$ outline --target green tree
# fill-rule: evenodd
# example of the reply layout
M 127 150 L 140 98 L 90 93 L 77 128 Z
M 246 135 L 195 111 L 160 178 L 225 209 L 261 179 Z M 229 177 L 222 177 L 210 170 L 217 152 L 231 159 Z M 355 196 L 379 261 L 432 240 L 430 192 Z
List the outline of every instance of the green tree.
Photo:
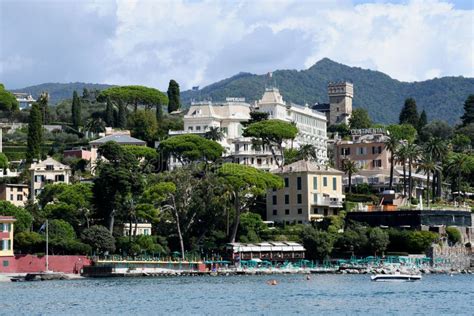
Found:
M 15 247 L 15 252 L 25 253 L 28 254 L 32 254 L 40 252 L 40 253 L 44 253 L 45 249 L 45 237 L 40 234 L 36 232 L 23 231 L 18 233 L 15 233 L 14 237 Z
M 221 157 L 224 151 L 224 148 L 216 142 L 194 134 L 187 134 L 183 135 L 179 135 L 168 138 L 160 143 L 160 150 L 167 155 L 174 155 L 181 163 L 186 164 L 193 162 L 200 161 L 208 162 L 209 161 L 215 161 Z
M 118 102 L 118 114 L 116 127 L 123 129 L 124 128 L 127 126 L 127 112 L 126 107 L 122 101 L 120 99 Z
M 286 141 L 293 141 L 297 135 L 298 131 L 297 127 L 293 124 L 279 120 L 275 120 L 265 120 L 251 124 L 244 130 L 243 136 L 247 137 L 251 137 L 255 139 L 257 145 L 266 145 L 270 148 L 273 157 L 280 169 L 285 164 L 285 160 L 283 146 Z M 281 157 L 281 160 L 277 158 L 280 153 Z
M 99 102 L 105 102 L 108 98 L 112 101 L 119 105 L 121 102 L 126 108 L 129 104 L 133 106 L 135 111 L 137 110 L 139 105 L 144 105 L 146 109 L 150 109 L 155 107 L 157 103 L 165 104 L 169 103 L 167 97 L 163 93 L 156 89 L 142 86 L 122 86 L 118 87 L 113 87 L 102 91 L 97 98 Z
M 163 118 L 163 105 L 161 104 L 161 100 L 158 101 L 156 105 L 155 115 L 156 117 L 156 121 L 160 124 L 162 122 Z
M 169 102 L 168 105 L 168 113 L 179 110 L 181 106 L 180 95 L 180 91 L 179 84 L 174 80 L 170 80 L 167 92 Z
M 431 247 L 432 243 L 438 239 L 438 235 L 436 233 L 427 231 L 410 231 L 407 235 L 407 250 L 411 253 L 423 253 L 427 251 Z
M 39 105 L 40 112 L 41 114 L 41 118 L 42 124 L 49 124 L 51 116 L 50 111 L 48 104 L 49 100 L 49 94 L 46 92 L 42 92 L 39 97 L 37 101 Z
M 404 140 L 408 142 L 414 142 L 416 138 L 417 134 L 417 132 L 415 128 L 410 124 L 404 124 L 400 125 L 389 125 L 387 128 L 388 135 L 390 135 L 390 137 L 395 137 L 393 138 L 400 140 L 398 141 Z
M 240 236 L 239 241 L 249 243 L 256 242 L 260 242 L 262 233 L 267 230 L 267 227 L 263 221 L 260 215 L 252 212 L 247 212 L 242 214 L 240 220 Z
M 115 127 L 114 108 L 110 98 L 107 98 L 106 101 L 105 120 L 106 125 L 109 127 Z
M 41 159 L 41 147 L 43 140 L 42 115 L 38 103 L 33 103 L 29 116 L 28 130 L 27 147 L 26 158 L 28 163 L 32 163 L 34 159 Z
M 422 128 L 419 132 L 420 139 L 422 142 L 426 142 L 432 138 L 436 138 L 442 140 L 447 140 L 451 138 L 453 134 L 453 128 L 449 124 L 444 121 L 438 120 L 434 120 Z
M 419 117 L 418 115 L 416 102 L 413 98 L 409 98 L 405 100 L 405 102 L 404 106 L 402 109 L 400 113 L 399 119 L 399 123 L 402 124 L 409 124 L 416 128 L 419 124 Z
M 349 126 L 344 123 L 340 123 L 342 124 L 335 124 L 328 127 L 328 132 L 332 133 L 336 133 L 337 132 L 340 137 L 343 138 L 349 136 L 350 136 L 350 130 Z
M 72 226 L 67 222 L 63 220 L 55 219 L 48 222 L 49 237 L 51 241 L 72 240 L 76 239 L 76 234 Z
M 430 175 L 441 169 L 440 165 L 436 162 L 430 154 L 425 151 L 421 156 L 421 158 L 417 165 L 418 170 L 416 171 L 422 171 L 426 174 L 427 178 L 426 193 L 426 198 L 427 206 L 429 207 L 430 200 L 429 196 L 430 186 Z M 434 197 L 433 195 L 433 199 L 434 201 Z
M 395 155 L 400 145 L 400 140 L 397 136 L 393 134 L 390 134 L 385 142 L 385 147 L 390 153 L 390 172 L 389 189 L 392 190 L 393 188 L 393 182 L 394 168 L 395 160 L 396 156 Z
M 418 160 L 420 156 L 421 152 L 420 148 L 415 144 L 413 143 L 407 143 L 406 147 L 406 151 L 408 163 L 408 195 L 411 199 L 412 195 L 413 186 L 412 171 L 413 167 L 414 167 Z
M 4 153 L 0 153 L 0 169 L 8 169 L 9 165 L 8 158 Z
M 306 258 L 313 260 L 323 260 L 327 258 L 331 253 L 333 249 L 334 244 L 334 240 L 332 236 L 328 233 L 324 231 L 318 230 L 310 226 L 307 226 L 302 233 L 301 239 L 306 250 Z
M 470 138 L 466 135 L 456 133 L 451 141 L 453 146 L 453 151 L 458 152 L 464 152 L 468 150 L 469 150 L 471 142 Z
M 248 121 L 240 123 L 242 124 L 242 126 L 246 127 L 254 123 L 266 120 L 268 120 L 269 114 L 268 112 L 252 111 L 250 113 L 250 118 Z
M 3 111 L 7 111 L 11 112 L 15 111 L 19 109 L 19 104 L 14 95 L 10 92 L 6 90 L 3 84 L 0 84 L 0 110 Z
M 465 126 L 469 124 L 474 123 L 474 94 L 470 94 L 466 100 L 464 104 L 464 113 L 462 117 L 461 115 L 462 126 Z
M 313 161 L 318 161 L 317 152 L 316 153 L 316 148 L 314 145 L 310 144 L 303 144 L 298 150 L 298 156 L 297 154 L 298 160 L 303 160 L 308 161 L 312 160 Z
M 84 130 L 89 132 L 97 134 L 100 133 L 105 132 L 106 125 L 107 125 L 103 119 L 99 117 L 94 117 L 87 120 L 85 126 L 84 125 Z
M 149 144 L 153 143 L 156 138 L 158 129 L 157 124 L 156 118 L 151 111 L 147 110 L 139 110 L 129 115 L 128 120 L 128 127 L 130 130 L 132 136 L 145 141 Z
M 431 138 L 426 142 L 424 146 L 425 152 L 427 152 L 438 165 L 441 165 L 445 160 L 447 156 L 448 152 L 448 143 L 442 139 L 436 138 Z M 435 171 L 433 182 L 432 193 L 432 197 L 441 197 L 442 183 L 442 176 L 441 167 Z
M 427 115 L 424 109 L 423 110 L 420 115 L 418 124 L 417 129 L 418 133 L 419 132 L 428 124 Z
M 218 174 L 222 179 L 231 194 L 235 213 L 235 217 L 232 231 L 230 239 L 230 242 L 235 242 L 240 221 L 240 216 L 242 212 L 246 211 L 251 203 L 256 197 L 264 195 L 268 190 L 273 188 L 277 189 L 283 187 L 283 180 L 279 177 L 273 174 L 262 171 L 248 166 L 231 163 L 224 163 L 218 170 Z
M 446 231 L 448 239 L 449 242 L 454 245 L 455 244 L 459 243 L 462 239 L 459 229 L 454 226 L 448 226 L 450 227 L 446 227 Z
M 81 235 L 81 240 L 85 243 L 91 246 L 93 250 L 101 254 L 115 251 L 115 240 L 113 236 L 111 236 L 109 230 L 105 227 L 101 225 L 95 225 L 84 230 Z
M 207 132 L 204 135 L 205 138 L 211 140 L 216 141 L 216 142 L 220 141 L 224 138 L 224 134 L 220 128 L 218 127 L 213 127 L 211 126 Z
M 15 233 L 23 232 L 24 231 L 28 231 L 32 225 L 33 219 L 32 215 L 26 210 L 24 208 L 18 207 L 7 201 L 0 201 L 0 215 L 5 216 L 13 216 L 16 218 L 16 222 L 14 224 L 14 229 Z
M 474 169 L 474 159 L 472 155 L 461 153 L 451 153 L 448 157 L 447 166 L 447 170 L 450 175 L 456 180 L 456 185 L 458 193 L 458 197 L 460 197 L 461 191 L 461 180 L 464 175 L 469 175 Z
M 349 125 L 351 129 L 361 129 L 370 128 L 372 124 L 372 122 L 366 109 L 358 108 L 353 111 L 351 116 L 349 120 Z
M 358 172 L 358 167 L 356 162 L 349 159 L 344 159 L 342 162 L 342 171 L 346 173 L 348 176 L 349 193 L 352 193 L 352 176 L 353 174 Z
M 369 233 L 368 239 L 368 243 L 371 250 L 374 254 L 376 257 L 378 253 L 382 253 L 386 250 L 389 243 L 389 237 L 388 233 L 380 228 L 376 227 L 377 228 L 372 228 Z
M 74 91 L 73 94 L 72 106 L 71 111 L 71 120 L 73 128 L 77 131 L 78 131 L 80 126 L 82 125 L 81 122 L 81 110 L 82 112 L 81 106 L 81 102 L 79 97 L 76 91 Z

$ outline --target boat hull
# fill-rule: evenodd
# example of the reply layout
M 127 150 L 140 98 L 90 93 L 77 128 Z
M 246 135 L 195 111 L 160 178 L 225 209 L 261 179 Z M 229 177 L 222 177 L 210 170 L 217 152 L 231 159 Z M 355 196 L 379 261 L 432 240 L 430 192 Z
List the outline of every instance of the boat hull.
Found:
M 373 281 L 382 282 L 412 282 L 421 280 L 421 275 L 408 275 L 397 274 L 393 275 L 377 275 L 371 276 L 371 280 Z

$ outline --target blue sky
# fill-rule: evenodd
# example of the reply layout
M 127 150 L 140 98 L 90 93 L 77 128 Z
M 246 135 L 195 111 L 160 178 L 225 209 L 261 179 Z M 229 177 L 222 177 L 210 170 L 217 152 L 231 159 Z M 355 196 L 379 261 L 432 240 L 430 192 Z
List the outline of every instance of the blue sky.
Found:
M 0 0 L 0 81 L 11 89 L 47 82 L 71 82 L 78 81 L 117 84 L 140 84 L 165 89 L 171 78 L 177 80 L 184 89 L 197 85 L 201 87 L 241 72 L 264 73 L 278 69 L 306 69 L 324 57 L 349 65 L 381 71 L 401 81 L 417 81 L 444 76 L 462 76 L 474 77 L 474 21 L 473 0 L 408 0 L 404 1 L 318 0 L 238 0 L 230 1 L 208 0 L 87 0 L 78 1 L 54 0 Z

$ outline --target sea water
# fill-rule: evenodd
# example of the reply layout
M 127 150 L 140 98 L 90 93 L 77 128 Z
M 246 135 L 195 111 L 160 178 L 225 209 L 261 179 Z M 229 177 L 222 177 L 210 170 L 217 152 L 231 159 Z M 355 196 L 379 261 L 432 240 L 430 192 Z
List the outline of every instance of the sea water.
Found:
M 311 279 L 307 280 L 305 275 L 275 275 L 271 276 L 225 276 L 130 278 L 86 279 L 63 281 L 54 281 L 11 283 L 0 283 L 0 315 L 26 314 L 31 315 L 115 315 L 119 314 L 138 315 L 231 315 L 240 314 L 263 315 L 290 315 L 294 314 L 311 315 L 328 314 L 359 315 L 474 315 L 474 275 L 425 275 L 421 281 L 413 282 L 372 282 L 369 275 L 311 275 Z M 278 285 L 269 285 L 268 280 L 277 280 Z

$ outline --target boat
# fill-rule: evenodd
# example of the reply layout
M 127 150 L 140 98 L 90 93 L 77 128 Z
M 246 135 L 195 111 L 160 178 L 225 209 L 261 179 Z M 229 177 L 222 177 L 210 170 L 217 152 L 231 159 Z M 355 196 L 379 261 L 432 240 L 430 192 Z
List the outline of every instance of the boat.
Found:
M 407 282 L 411 282 L 421 280 L 422 276 L 421 275 L 401 274 L 377 274 L 371 276 L 371 280 L 374 281 L 390 281 Z

